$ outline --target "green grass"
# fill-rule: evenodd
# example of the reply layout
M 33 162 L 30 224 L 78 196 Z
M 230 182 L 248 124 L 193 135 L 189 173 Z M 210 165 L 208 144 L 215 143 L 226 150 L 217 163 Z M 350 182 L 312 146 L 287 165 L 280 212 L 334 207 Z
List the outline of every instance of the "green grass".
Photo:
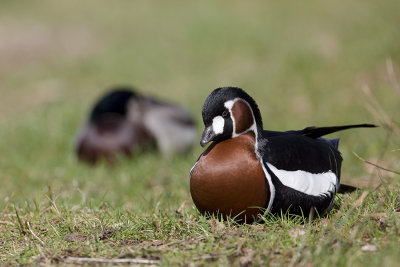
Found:
M 159 2 L 152 1 L 138 2 L 120 1 L 112 4 L 105 1 L 48 1 L 33 4 L 29 1 L 2 1 L 0 11 L 0 182 L 0 263 L 13 265 L 52 264 L 68 264 L 72 256 L 110 259 L 127 258 L 145 258 L 162 265 L 294 265 L 337 266 L 394 266 L 399 263 L 400 197 L 399 176 L 367 165 L 352 155 L 353 151 L 367 160 L 393 170 L 400 170 L 399 102 L 400 58 L 399 2 L 395 0 L 336 3 L 311 2 L 307 3 L 276 2 L 204 1 L 198 3 L 177 1 Z M 198 121 L 199 134 L 201 130 L 201 105 L 212 89 L 226 84 L 244 88 L 256 99 L 262 112 L 265 128 L 278 130 L 297 129 L 312 125 L 321 126 L 370 122 L 381 124 L 379 129 L 359 129 L 333 135 L 341 138 L 340 149 L 344 158 L 342 180 L 347 183 L 361 186 L 364 190 L 351 195 L 337 196 L 337 207 L 328 215 L 310 222 L 306 218 L 270 217 L 261 225 L 237 225 L 230 221 L 208 220 L 197 212 L 189 194 L 189 171 L 202 150 L 198 145 L 188 155 L 165 159 L 155 153 L 147 153 L 135 160 L 121 159 L 116 166 L 100 165 L 94 168 L 78 163 L 73 154 L 74 136 L 95 99 L 111 85 L 132 84 L 144 93 L 179 103 L 192 111 Z M 380 113 L 373 100 L 381 105 L 392 124 L 382 123 L 385 115 Z M 369 97 L 360 90 L 364 86 L 370 87 L 373 97 Z M 389 61 L 394 64 L 394 76 L 388 70 Z

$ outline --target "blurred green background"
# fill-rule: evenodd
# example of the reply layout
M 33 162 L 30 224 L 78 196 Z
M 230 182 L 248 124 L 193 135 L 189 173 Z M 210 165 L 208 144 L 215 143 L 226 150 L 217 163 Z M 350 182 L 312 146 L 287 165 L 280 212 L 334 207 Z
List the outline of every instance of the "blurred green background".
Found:
M 216 87 L 231 85 L 244 88 L 259 104 L 266 129 L 283 130 L 298 129 L 312 125 L 325 126 L 358 123 L 379 123 L 367 108 L 367 99 L 360 89 L 366 85 L 393 120 L 399 119 L 399 95 L 387 71 L 388 61 L 393 63 L 396 78 L 400 76 L 400 0 L 331 2 L 321 1 L 294 2 L 290 1 L 119 1 L 17 1 L 7 0 L 0 3 L 0 207 L 6 198 L 14 202 L 46 201 L 47 185 L 51 186 L 57 195 L 69 205 L 80 203 L 97 205 L 106 202 L 116 206 L 143 212 L 161 201 L 166 206 L 179 203 L 190 198 L 188 190 L 189 170 L 202 150 L 199 145 L 188 155 L 167 160 L 156 154 L 148 153 L 135 160 L 123 160 L 115 167 L 103 165 L 93 168 L 77 163 L 73 153 L 74 136 L 98 96 L 114 85 L 133 85 L 141 92 L 183 105 L 195 115 L 201 133 L 201 107 L 206 96 Z M 389 135 L 385 126 L 378 129 L 360 129 L 336 134 L 331 137 L 341 137 L 341 149 L 345 161 L 343 167 L 343 181 L 354 184 L 364 184 L 371 176 L 364 164 L 355 157 L 352 151 L 390 168 L 399 167 L 398 160 L 399 136 Z

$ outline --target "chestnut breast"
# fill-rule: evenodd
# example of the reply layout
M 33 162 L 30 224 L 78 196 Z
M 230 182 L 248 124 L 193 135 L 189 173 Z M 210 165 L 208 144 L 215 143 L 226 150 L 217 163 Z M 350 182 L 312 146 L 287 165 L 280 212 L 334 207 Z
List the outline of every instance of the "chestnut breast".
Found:
M 259 208 L 264 208 L 269 198 L 269 189 L 260 162 L 255 154 L 255 137 L 253 133 L 248 133 L 238 137 L 226 140 L 217 144 L 213 144 L 202 154 L 192 172 L 190 183 L 190 190 L 194 203 L 201 213 L 219 214 L 226 217 L 227 216 L 235 217 L 239 221 L 252 222 L 263 211 Z

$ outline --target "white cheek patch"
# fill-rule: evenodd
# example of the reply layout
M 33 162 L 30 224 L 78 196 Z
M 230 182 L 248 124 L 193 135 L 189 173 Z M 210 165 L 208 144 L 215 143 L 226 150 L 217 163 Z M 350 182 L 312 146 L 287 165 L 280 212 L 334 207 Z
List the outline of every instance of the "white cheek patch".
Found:
M 221 116 L 216 116 L 218 117 L 214 117 L 212 124 L 214 133 L 216 134 L 220 134 L 223 133 L 224 125 L 224 118 Z
M 323 173 L 315 174 L 300 170 L 294 171 L 279 170 L 276 167 L 269 163 L 266 163 L 270 169 L 282 183 L 286 186 L 306 194 L 316 196 L 320 196 L 324 194 L 336 192 L 337 185 L 338 183 L 336 175 L 331 171 Z

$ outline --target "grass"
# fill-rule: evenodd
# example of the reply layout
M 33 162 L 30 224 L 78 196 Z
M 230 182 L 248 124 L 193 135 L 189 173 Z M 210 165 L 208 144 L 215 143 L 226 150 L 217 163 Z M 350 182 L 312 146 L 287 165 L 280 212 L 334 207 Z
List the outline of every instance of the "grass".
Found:
M 207 264 L 211 262 L 222 264 L 262 264 L 268 262 L 272 265 L 290 264 L 297 265 L 313 264 L 318 265 L 375 265 L 383 262 L 393 266 L 398 260 L 399 225 L 398 216 L 393 212 L 399 205 L 399 196 L 392 190 L 380 190 L 367 194 L 358 194 L 338 198 L 338 203 L 343 203 L 339 211 L 334 211 L 326 217 L 310 222 L 301 218 L 275 217 L 266 218 L 266 225 L 237 225 L 231 221 L 221 222 L 215 219 L 208 220 L 198 215 L 192 205 L 184 202 L 178 209 L 173 205 L 164 209 L 157 204 L 145 212 L 136 212 L 111 206 L 107 204 L 95 205 L 87 203 L 71 205 L 67 199 L 53 202 L 51 191 L 41 203 L 25 203 L 18 206 L 12 205 L 14 210 L 6 216 L 8 223 L 2 222 L 4 240 L 1 252 L 11 263 L 18 264 L 39 263 L 43 264 L 68 262 L 75 257 L 104 258 L 110 259 L 141 258 L 168 265 L 185 264 Z
M 75 258 L 116 259 L 144 259 L 156 265 L 248 265 L 393 266 L 399 263 L 400 217 L 399 175 L 376 168 L 359 160 L 352 152 L 371 162 L 399 172 L 400 137 L 398 120 L 400 66 L 399 1 L 348 1 L 342 5 L 331 3 L 278 3 L 227 1 L 204 1 L 200 3 L 183 3 L 178 1 L 133 3 L 126 1 L 111 4 L 105 1 L 59 2 L 50 1 L 33 4 L 28 1 L 2 1 L 0 11 L 0 150 L 0 263 L 14 265 L 41 265 L 74 264 Z M 373 122 L 381 125 L 380 129 L 361 129 L 335 134 L 342 139 L 340 146 L 343 157 L 342 180 L 347 183 L 361 186 L 363 190 L 351 195 L 337 195 L 335 209 L 327 215 L 310 222 L 307 218 L 268 217 L 265 224 L 237 225 L 231 221 L 208 220 L 198 213 L 189 195 L 189 171 L 202 150 L 198 145 L 187 155 L 165 159 L 155 153 L 147 153 L 133 160 L 121 159 L 116 166 L 100 165 L 94 168 L 78 163 L 73 154 L 74 135 L 96 97 L 113 84 L 133 84 L 143 92 L 179 103 L 192 111 L 198 120 L 200 133 L 201 105 L 212 89 L 222 85 L 233 85 L 245 88 L 258 101 L 264 120 L 264 127 L 277 130 L 298 129 L 311 125 L 335 125 L 353 123 Z

